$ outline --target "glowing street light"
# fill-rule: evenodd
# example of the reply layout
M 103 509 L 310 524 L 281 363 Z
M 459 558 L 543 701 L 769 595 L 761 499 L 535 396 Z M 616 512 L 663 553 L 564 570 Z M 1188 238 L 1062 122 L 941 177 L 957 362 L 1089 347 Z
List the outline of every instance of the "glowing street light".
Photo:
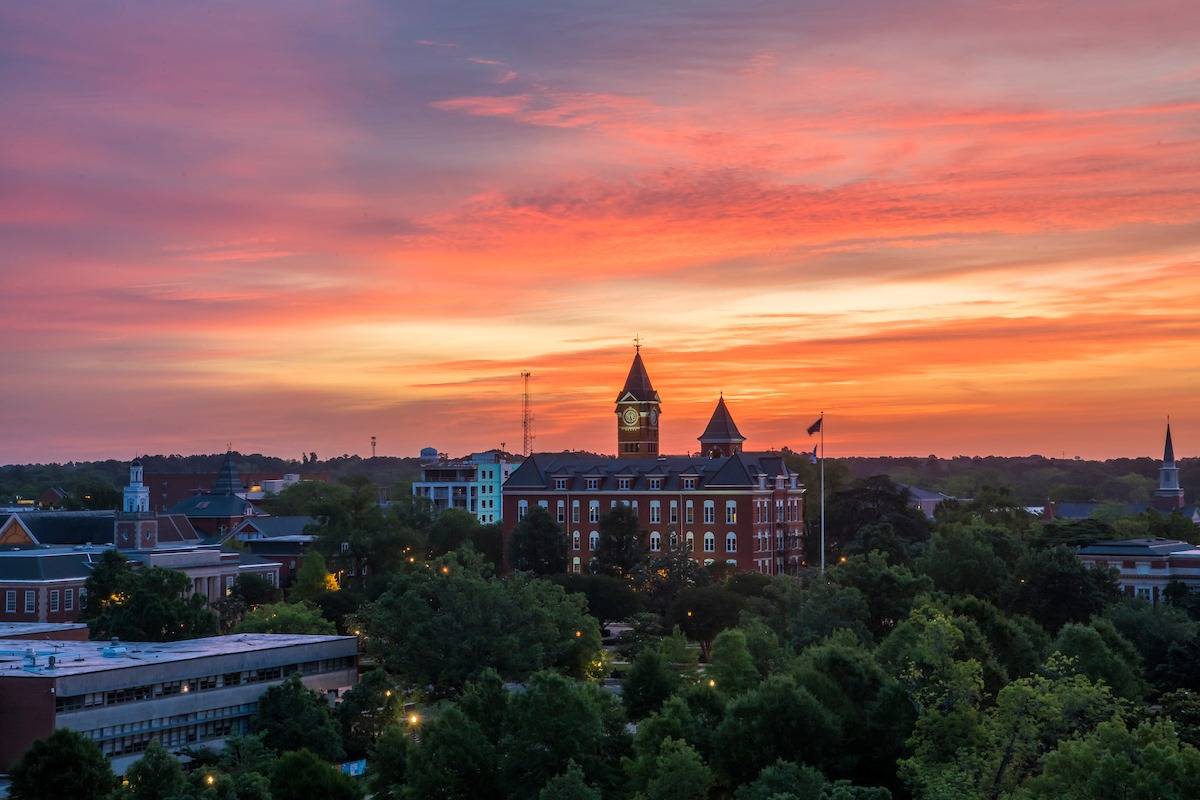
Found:
M 407 722 L 411 727 L 415 727 L 419 725 L 421 721 L 420 715 L 414 711 L 409 714 L 407 718 Z

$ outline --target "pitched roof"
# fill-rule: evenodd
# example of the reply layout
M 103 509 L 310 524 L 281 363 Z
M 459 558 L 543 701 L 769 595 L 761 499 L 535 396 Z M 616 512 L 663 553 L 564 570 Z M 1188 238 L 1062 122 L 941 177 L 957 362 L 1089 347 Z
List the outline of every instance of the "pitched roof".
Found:
M 719 399 L 718 403 L 706 428 L 699 438 L 700 443 L 717 443 L 744 442 L 745 438 L 738 429 L 726 405 L 722 395 Z
M 232 531 L 232 535 L 248 534 L 252 531 L 258 534 L 262 538 L 273 538 L 281 536 L 303 535 L 308 526 L 317 523 L 314 518 L 307 516 L 269 516 L 263 515 L 246 519 L 242 522 Z
M 599 478 L 598 491 L 618 491 L 618 476 L 632 478 L 629 490 L 648 490 L 651 477 L 660 481 L 660 489 L 666 491 L 681 489 L 683 475 L 697 476 L 696 488 L 707 486 L 751 488 L 757 485 L 757 475 L 764 474 L 771 478 L 777 475 L 790 476 L 790 472 L 777 453 L 742 453 L 732 456 L 712 459 L 695 456 L 665 456 L 654 459 L 619 459 L 608 456 L 565 452 L 534 454 L 514 471 L 503 487 L 506 494 L 528 490 L 553 490 L 553 478 L 567 477 L 567 490 L 584 490 L 586 479 Z
M 659 401 L 659 397 L 652 385 L 639 351 L 635 355 L 623 389 L 617 397 L 617 403 L 628 394 L 638 401 Z
M 1195 546 L 1183 541 L 1161 538 L 1135 538 L 1135 539 L 1100 541 L 1094 542 L 1080 548 L 1079 553 L 1089 555 L 1163 556 L 1191 551 L 1199 553 Z
M 181 514 L 193 518 L 227 518 L 248 516 L 248 503 L 243 498 L 229 494 L 204 494 L 188 498 L 178 503 L 170 509 L 170 514 Z
M 45 511 L 18 514 L 20 521 L 40 545 L 54 545 L 113 544 L 115 512 L 107 511 L 87 511 L 75 512 Z
M 62 547 L 48 548 L 29 548 L 0 551 L 0 581 L 44 581 L 85 579 L 91 574 L 92 566 L 100 557 L 101 549 L 91 550 Z
M 158 542 L 186 542 L 197 541 L 203 538 L 184 514 L 161 514 L 157 516 L 158 522 Z
M 210 494 L 219 495 L 232 495 L 244 490 L 244 486 L 235 464 L 232 451 L 228 451 L 222 463 L 216 480 Z
M 1163 461 L 1164 464 L 1175 464 L 1175 458 L 1171 433 L 1170 425 L 1168 422 L 1166 432 Z

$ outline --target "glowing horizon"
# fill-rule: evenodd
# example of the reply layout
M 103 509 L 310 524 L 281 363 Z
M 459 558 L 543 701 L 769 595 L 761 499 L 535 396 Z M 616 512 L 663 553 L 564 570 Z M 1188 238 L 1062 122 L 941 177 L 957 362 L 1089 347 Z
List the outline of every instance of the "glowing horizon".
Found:
M 0 275 L 4 275 L 0 366 L 8 379 L 0 463 L 36 462 L 224 449 L 279 455 L 361 453 L 413 455 L 426 444 L 455 454 L 520 443 L 520 371 L 533 371 L 537 450 L 615 450 L 614 399 L 640 333 L 649 374 L 663 398 L 663 451 L 691 451 L 721 390 L 750 448 L 809 445 L 803 429 L 824 409 L 830 455 L 1158 455 L 1169 413 L 1181 458 L 1200 453 L 1200 123 L 1200 5 L 1169 0 L 1136 4 L 873 2 L 610 4 L 604 6 L 345 2 L 191 7 L 138 2 L 100 9 L 56 2 L 0 6 Z

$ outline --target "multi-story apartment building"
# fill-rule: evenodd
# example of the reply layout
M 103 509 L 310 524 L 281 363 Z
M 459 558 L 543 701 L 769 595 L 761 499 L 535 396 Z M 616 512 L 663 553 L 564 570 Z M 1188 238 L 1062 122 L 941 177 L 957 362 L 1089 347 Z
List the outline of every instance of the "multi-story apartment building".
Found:
M 698 456 L 659 456 L 658 449 L 660 399 L 637 352 L 624 389 L 617 397 L 618 458 L 574 453 L 541 453 L 528 457 L 503 485 L 505 545 L 518 522 L 536 505 L 545 508 L 562 528 L 568 543 L 568 569 L 585 571 L 597 547 L 600 517 L 620 504 L 635 510 L 650 554 L 681 547 L 701 564 L 726 563 L 738 569 L 773 574 L 795 573 L 803 566 L 804 488 L 779 453 L 743 453 L 743 438 L 722 396 L 703 435 Z
M 75 730 L 94 740 L 121 773 L 156 739 L 173 751 L 197 745 L 220 746 L 226 737 L 248 732 L 261 694 L 295 672 L 309 688 L 335 696 L 355 684 L 357 677 L 357 642 L 354 637 L 277 634 L 244 634 L 164 643 L 113 643 L 81 641 L 0 640 L 0 765 L 0 771 L 6 770 L 35 742 L 58 728 Z
M 450 508 L 459 508 L 475 515 L 481 524 L 501 523 L 503 517 L 502 490 L 505 481 L 520 463 L 499 449 L 472 454 L 463 459 L 453 460 L 442 458 L 422 463 L 422 479 L 413 483 L 413 495 L 428 500 L 436 512 Z

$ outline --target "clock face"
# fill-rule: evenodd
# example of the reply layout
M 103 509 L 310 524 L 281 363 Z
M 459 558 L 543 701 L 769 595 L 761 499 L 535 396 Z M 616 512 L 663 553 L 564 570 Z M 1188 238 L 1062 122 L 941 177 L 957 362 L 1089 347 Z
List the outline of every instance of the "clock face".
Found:
M 639 417 L 637 410 L 629 406 L 623 413 L 622 418 L 626 426 L 632 427 L 637 425 Z

